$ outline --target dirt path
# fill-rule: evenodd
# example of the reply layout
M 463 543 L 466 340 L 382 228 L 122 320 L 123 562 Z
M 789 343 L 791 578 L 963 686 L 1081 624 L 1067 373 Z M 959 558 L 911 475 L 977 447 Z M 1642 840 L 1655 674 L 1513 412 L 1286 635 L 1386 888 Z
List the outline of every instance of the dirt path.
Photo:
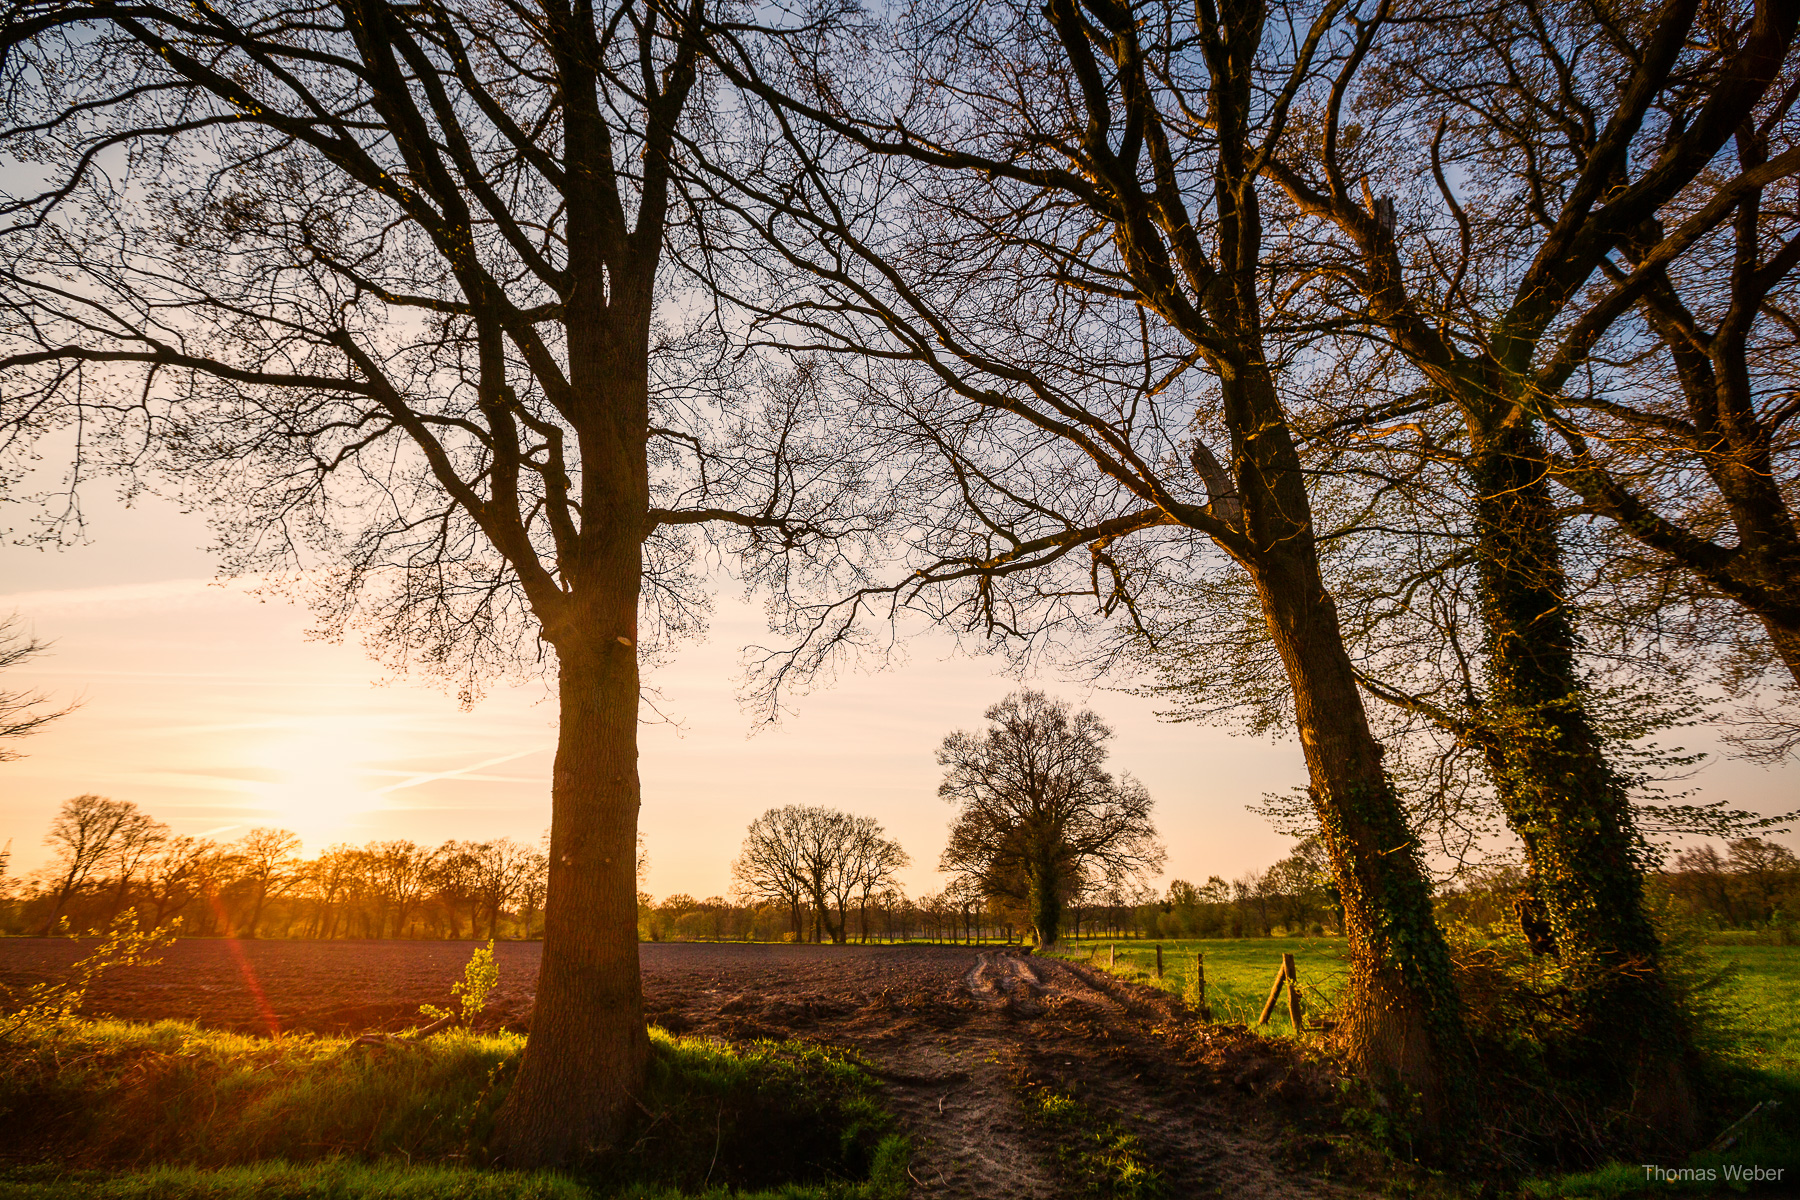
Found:
M 671 1027 L 726 1037 L 798 1037 L 854 1049 L 878 1067 L 895 1113 L 915 1140 L 913 1171 L 918 1198 L 1047 1200 L 1088 1194 L 1059 1165 L 1052 1139 L 1025 1118 L 1020 1085 L 1041 1083 L 1076 1095 L 1090 1109 L 1132 1131 L 1143 1143 L 1144 1157 L 1163 1174 L 1167 1197 L 1224 1196 L 1238 1198 L 1342 1197 L 1365 1194 L 1318 1179 L 1305 1165 L 1307 1147 L 1292 1134 L 1289 1120 L 1318 1091 L 1319 1079 L 1304 1065 L 1239 1030 L 1202 1031 L 1177 999 L 1079 965 L 1004 951 L 933 948 L 929 959 L 890 974 L 844 970 L 854 962 L 839 959 L 832 997 L 814 995 L 799 979 L 780 990 L 725 996 L 651 988 L 655 1018 Z

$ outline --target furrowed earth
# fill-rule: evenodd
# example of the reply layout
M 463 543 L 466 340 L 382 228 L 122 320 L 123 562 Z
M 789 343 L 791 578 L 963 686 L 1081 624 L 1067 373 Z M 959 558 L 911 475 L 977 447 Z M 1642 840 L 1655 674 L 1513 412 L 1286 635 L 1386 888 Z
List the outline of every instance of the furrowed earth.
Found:
M 671 1032 L 731 1040 L 800 1039 L 857 1051 L 884 1082 L 889 1105 L 913 1141 L 914 1196 L 1051 1198 L 1094 1194 L 1057 1148 L 1068 1138 L 1031 1121 L 1020 1096 L 1039 1086 L 1074 1095 L 1088 1112 L 1137 1138 L 1136 1155 L 1161 1177 L 1147 1195 L 1257 1197 L 1368 1195 L 1344 1176 L 1344 1162 L 1329 1170 L 1326 1073 L 1291 1048 L 1231 1026 L 1200 1026 L 1178 998 L 1076 963 L 1028 956 L 1000 948 L 920 945 L 836 947 L 668 943 L 641 946 L 647 1016 Z M 314 942 L 187 939 L 163 951 L 160 964 L 118 971 L 91 990 L 85 1012 L 138 1020 L 178 1018 L 245 1032 L 398 1030 L 417 1024 L 420 1003 L 447 1004 L 472 942 Z M 513 942 L 495 945 L 500 978 L 481 1025 L 527 1028 L 541 945 Z M 53 977 L 84 953 L 84 943 L 68 939 L 0 939 L 0 983 L 15 986 Z

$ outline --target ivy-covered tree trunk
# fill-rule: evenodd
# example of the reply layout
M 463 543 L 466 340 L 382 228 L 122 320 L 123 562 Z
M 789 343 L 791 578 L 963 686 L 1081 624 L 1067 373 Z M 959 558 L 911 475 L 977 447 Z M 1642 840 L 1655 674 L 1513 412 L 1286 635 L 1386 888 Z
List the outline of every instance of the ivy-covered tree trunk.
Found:
M 1237 555 L 1254 581 L 1265 621 L 1290 683 L 1315 811 L 1341 900 L 1351 965 L 1337 1041 L 1365 1075 L 1417 1097 L 1427 1135 L 1452 1136 L 1472 1123 L 1474 1106 L 1469 1049 L 1449 954 L 1433 911 L 1430 887 L 1400 798 L 1382 766 L 1383 749 L 1370 726 L 1334 604 L 1322 577 L 1304 474 L 1266 364 L 1227 362 L 1220 371 L 1247 550 Z
M 1528 425 L 1514 423 L 1478 434 L 1468 465 L 1474 483 L 1479 586 L 1487 649 L 1490 696 L 1484 724 L 1499 795 L 1510 825 L 1524 844 L 1539 907 L 1565 974 L 1577 991 L 1586 1072 L 1624 1096 L 1640 1119 L 1674 1137 L 1691 1135 L 1697 1116 L 1687 1070 L 1687 1038 L 1660 969 L 1658 938 L 1647 913 L 1627 791 L 1611 768 L 1578 677 L 1577 640 L 1567 603 L 1558 526 L 1535 433 Z
M 1058 869 L 1054 845 L 1040 848 L 1028 879 L 1028 906 L 1038 946 L 1042 948 L 1053 946 L 1059 941 L 1063 909 L 1063 881 Z
M 1367 1075 L 1417 1095 L 1428 1130 L 1448 1135 L 1473 1115 L 1473 1098 L 1467 1042 L 1447 948 L 1434 917 L 1430 889 L 1399 799 L 1382 766 L 1382 749 L 1370 730 L 1332 603 L 1310 561 L 1291 561 L 1253 571 L 1268 623 L 1290 679 L 1314 804 L 1341 903 L 1351 969 L 1336 1040 Z

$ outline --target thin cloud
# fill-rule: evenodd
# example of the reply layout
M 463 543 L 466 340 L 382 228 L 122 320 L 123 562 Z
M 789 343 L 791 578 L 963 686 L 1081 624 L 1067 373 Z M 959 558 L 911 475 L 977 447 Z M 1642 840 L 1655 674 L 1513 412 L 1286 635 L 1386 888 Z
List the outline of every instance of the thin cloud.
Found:
M 484 760 L 451 770 L 416 775 L 391 785 L 374 790 L 371 794 L 379 795 L 414 787 L 430 782 L 461 777 L 488 767 L 511 761 L 550 749 L 552 744 L 543 744 L 517 752 Z

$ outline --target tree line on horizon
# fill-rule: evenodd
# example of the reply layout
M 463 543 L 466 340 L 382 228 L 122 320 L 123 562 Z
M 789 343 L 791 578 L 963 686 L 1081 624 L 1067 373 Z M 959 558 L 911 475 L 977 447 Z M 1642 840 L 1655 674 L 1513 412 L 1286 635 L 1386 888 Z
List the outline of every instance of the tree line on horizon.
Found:
M 5 877 L 6 853 L 0 852 L 0 934 L 82 933 L 104 928 L 120 913 L 133 911 L 147 928 L 180 917 L 183 936 L 349 939 L 360 938 L 532 939 L 540 936 L 545 869 L 542 853 L 504 838 L 482 843 L 450 840 L 433 849 L 402 838 L 331 846 L 310 860 L 296 854 L 298 838 L 283 829 L 258 828 L 229 843 L 178 836 L 130 803 L 86 795 L 66 801 L 47 838 L 56 858 L 19 887 Z M 943 889 L 911 898 L 889 873 L 865 893 L 837 881 L 854 877 L 855 855 L 821 866 L 828 912 L 811 911 L 808 890 L 797 907 L 785 892 L 769 902 L 736 862 L 737 897 L 639 894 L 639 935 L 645 941 L 1024 943 L 1033 933 L 1028 908 L 1004 894 L 988 894 L 972 876 L 954 877 Z M 1323 846 L 1309 836 L 1272 867 L 1196 884 L 1177 878 L 1162 891 L 1100 876 L 1068 896 L 1069 937 L 1200 939 L 1340 934 L 1341 919 Z M 1711 929 L 1755 931 L 1787 944 L 1800 934 L 1800 858 L 1780 843 L 1745 837 L 1684 848 L 1649 877 L 1653 895 Z M 1461 919 L 1503 920 L 1526 879 L 1518 863 L 1501 860 L 1440 887 L 1437 906 Z M 805 822 L 840 823 L 880 840 L 878 824 L 825 808 L 771 810 L 751 826 L 753 839 Z M 891 866 L 896 844 L 881 850 Z
M 1078 0 L 788 9 L 622 0 L 595 5 L 323 2 L 295 21 L 285 6 L 19 0 L 0 39 L 1 151 L 23 167 L 1 203 L 0 480 L 24 479 L 48 436 L 79 429 L 65 487 L 39 498 L 46 542 L 79 530 L 79 482 L 109 470 L 211 514 L 229 570 L 297 580 L 330 635 L 361 628 L 380 658 L 426 664 L 472 700 L 491 673 L 530 662 L 555 675 L 560 711 L 539 1020 L 496 1126 L 494 1153 L 516 1166 L 567 1164 L 618 1135 L 648 1072 L 632 874 L 642 669 L 704 624 L 706 564 L 725 563 L 767 599 L 777 643 L 753 651 L 749 685 L 765 718 L 810 681 L 889 643 L 895 617 L 917 613 L 984 647 L 1132 677 L 1188 718 L 1294 732 L 1309 774 L 1295 809 L 1328 858 L 1351 960 L 1333 1039 L 1345 1063 L 1416 1110 L 1425 1147 L 1463 1148 L 1490 1100 L 1482 1055 L 1512 1055 L 1521 1030 L 1481 1027 L 1435 907 L 1425 847 L 1505 829 L 1526 860 L 1516 919 L 1553 962 L 1561 1023 L 1528 1034 L 1581 1102 L 1520 1108 L 1602 1112 L 1610 1146 L 1696 1142 L 1705 1116 L 1692 1015 L 1665 972 L 1634 801 L 1660 768 L 1642 741 L 1687 719 L 1671 680 L 1718 685 L 1741 752 L 1778 761 L 1800 749 L 1800 395 L 1800 69 L 1794 4 L 1771 0 L 1623 4 L 1334 0 L 1284 5 Z M 1055 929 L 1075 878 L 1040 839 L 982 839 L 966 865 L 991 897 L 1018 883 L 1037 932 Z
M 306 859 L 299 854 L 300 839 L 290 831 L 260 826 L 229 842 L 178 835 L 130 802 L 86 794 L 63 802 L 45 838 L 53 859 L 17 888 L 7 883 L 0 926 L 8 934 L 80 933 L 107 927 L 118 914 L 135 911 L 140 924 L 153 928 L 178 920 L 183 935 L 254 938 L 529 937 L 540 931 L 548 864 L 542 849 L 502 838 L 482 842 L 449 840 L 433 848 L 405 838 L 333 845 Z

